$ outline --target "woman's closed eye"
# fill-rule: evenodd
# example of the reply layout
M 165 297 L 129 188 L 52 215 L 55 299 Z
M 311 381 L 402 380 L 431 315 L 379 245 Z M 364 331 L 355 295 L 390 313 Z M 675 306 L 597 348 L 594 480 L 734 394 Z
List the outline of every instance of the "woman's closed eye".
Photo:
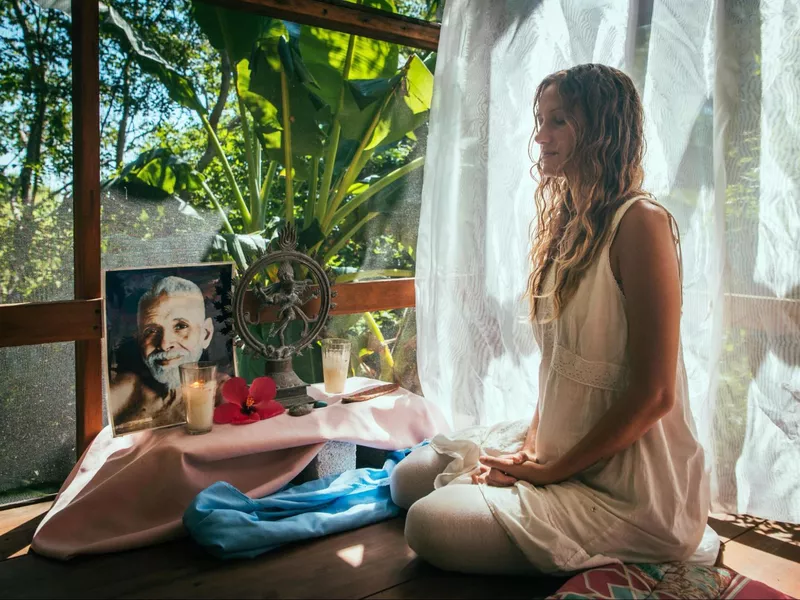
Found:
M 541 118 L 543 117 L 538 117 L 537 120 L 538 127 L 540 128 L 544 127 L 546 121 L 552 126 L 559 127 L 564 127 L 567 123 L 566 118 L 562 117 L 551 117 L 547 119 Z

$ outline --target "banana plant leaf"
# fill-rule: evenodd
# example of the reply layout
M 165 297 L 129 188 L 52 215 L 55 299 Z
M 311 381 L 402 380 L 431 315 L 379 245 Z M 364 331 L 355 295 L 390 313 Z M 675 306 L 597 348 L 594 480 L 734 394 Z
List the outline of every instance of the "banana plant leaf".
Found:
M 213 47 L 221 52 L 227 52 L 232 64 L 236 64 L 249 57 L 256 42 L 264 31 L 269 28 L 272 19 L 247 12 L 231 10 L 201 2 L 195 1 L 192 4 L 192 13 L 197 23 Z
M 129 194 L 142 198 L 162 200 L 182 192 L 195 192 L 202 189 L 203 176 L 195 170 L 193 166 L 164 148 L 156 148 L 144 152 L 123 168 L 118 176 L 104 182 L 103 187 L 107 189 L 126 189 Z
M 218 233 L 212 243 L 212 248 L 230 255 L 236 263 L 238 268 L 244 271 L 250 263 L 262 255 L 267 252 L 268 247 L 271 240 L 265 238 L 259 234 L 240 234 Z
M 318 95 L 334 110 L 338 107 L 343 82 L 343 76 L 350 34 L 320 28 L 303 26 L 300 31 L 299 48 L 305 66 L 319 85 Z M 356 35 L 354 46 L 353 58 L 348 80 L 390 78 L 396 74 L 399 68 L 399 47 L 395 44 Z M 351 140 L 360 140 L 367 128 L 374 113 L 370 111 L 365 112 L 359 109 L 349 90 L 346 87 L 341 112 L 342 137 Z M 393 0 L 363 0 L 362 5 L 390 12 L 397 12 Z
M 301 231 L 298 236 L 298 246 L 303 252 L 313 247 L 325 237 L 320 225 L 319 221 L 315 218 L 310 225 Z
M 372 106 L 376 107 L 373 112 L 383 105 L 389 95 L 393 95 L 366 147 L 369 150 L 378 146 L 391 144 L 407 136 L 426 121 L 432 101 L 433 83 L 433 76 L 423 61 L 413 54 L 403 71 L 394 77 L 365 80 L 349 81 L 348 86 L 357 106 L 366 111 Z
M 202 114 L 206 114 L 206 109 L 194 89 L 189 79 L 183 75 L 143 41 L 126 20 L 111 6 L 100 4 L 100 12 L 102 19 L 100 26 L 102 30 L 116 39 L 144 71 L 153 75 L 166 87 L 170 98 L 185 107 Z
M 309 72 L 296 42 L 287 41 L 290 31 L 283 22 L 273 20 L 268 30 L 259 39 L 247 65 L 240 64 L 238 68 L 240 95 L 253 116 L 255 127 L 265 150 L 270 159 L 282 161 L 284 156 L 283 115 L 281 72 L 285 72 L 288 91 L 291 130 L 292 156 L 318 156 L 322 154 L 326 137 L 324 132 L 330 124 L 331 114 L 330 107 L 319 94 L 316 80 Z M 250 66 L 249 74 L 245 77 L 246 66 Z

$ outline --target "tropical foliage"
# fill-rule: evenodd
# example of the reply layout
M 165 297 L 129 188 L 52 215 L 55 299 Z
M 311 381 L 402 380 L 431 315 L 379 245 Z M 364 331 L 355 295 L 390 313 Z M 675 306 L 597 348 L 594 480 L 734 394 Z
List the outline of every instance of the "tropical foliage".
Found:
M 115 0 L 101 5 L 101 101 L 104 252 L 109 256 L 126 252 L 126 239 L 159 239 L 172 232 L 191 232 L 199 216 L 213 211 L 221 228 L 205 259 L 233 259 L 243 268 L 256 253 L 263 252 L 283 222 L 295 222 L 304 248 L 336 273 L 339 281 L 413 275 L 418 194 L 410 198 L 420 186 L 434 56 L 376 40 L 231 11 L 188 0 Z M 1 11 L 9 67 L 2 77 L 4 131 L 44 131 L 28 154 L 9 158 L 0 189 L 10 201 L 0 205 L 0 227 L 15 243 L 0 247 L 0 281 L 2 302 L 69 298 L 71 284 L 70 127 L 69 17 L 43 2 L 16 0 Z M 365 0 L 369 7 L 432 19 L 440 2 Z M 391 338 L 400 325 L 393 314 L 363 318 L 371 336 Z M 3 143 L 22 151 L 24 144 L 4 134 Z M 353 356 L 365 369 L 372 353 Z M 23 199 L 15 190 L 28 180 Z
M 142 69 L 158 78 L 172 100 L 193 112 L 204 131 L 225 179 L 225 194 L 216 194 L 202 173 L 166 146 L 148 149 L 123 168 L 107 185 L 154 198 L 184 193 L 210 202 L 222 220 L 224 246 L 241 267 L 246 266 L 254 232 L 270 240 L 279 221 L 298 224 L 303 247 L 327 266 L 370 219 L 393 208 L 405 176 L 422 166 L 424 156 L 411 151 L 402 165 L 360 178 L 373 157 L 405 140 L 416 141 L 415 131 L 425 124 L 431 100 L 433 78 L 426 64 L 415 53 L 401 59 L 397 46 L 375 40 L 234 12 L 197 2 L 193 6 L 193 17 L 230 68 L 244 159 L 244 174 L 237 176 L 190 78 L 182 75 L 144 42 L 114 8 L 106 8 L 103 26 L 130 54 Z M 283 205 L 277 215 L 269 209 L 276 199 Z M 385 0 L 369 0 L 374 4 L 392 8 Z M 240 233 L 248 236 L 244 247 Z

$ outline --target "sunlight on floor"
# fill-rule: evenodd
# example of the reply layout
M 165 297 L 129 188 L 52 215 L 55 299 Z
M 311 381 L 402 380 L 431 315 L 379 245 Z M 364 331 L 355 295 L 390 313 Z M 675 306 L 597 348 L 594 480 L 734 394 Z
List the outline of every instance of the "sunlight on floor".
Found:
M 800 597 L 800 564 L 794 560 L 760 550 L 735 541 L 731 541 L 725 545 L 723 557 L 724 565 L 750 578 L 764 582 L 780 591 L 793 597 Z
M 364 544 L 359 544 L 345 548 L 344 548 L 336 552 L 337 556 L 354 568 L 360 567 L 362 565 L 364 556 Z
M 15 558 L 21 556 L 22 556 L 28 553 L 30 549 L 30 543 L 20 550 L 8 556 L 9 559 Z

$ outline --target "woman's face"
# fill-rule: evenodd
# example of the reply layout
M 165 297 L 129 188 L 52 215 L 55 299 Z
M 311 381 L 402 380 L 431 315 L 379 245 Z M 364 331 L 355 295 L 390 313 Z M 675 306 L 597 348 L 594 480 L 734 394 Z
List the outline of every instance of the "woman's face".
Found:
M 567 117 L 555 84 L 550 84 L 543 92 L 539 100 L 537 119 L 539 129 L 535 136 L 534 140 L 540 147 L 540 162 L 544 176 L 558 176 L 563 174 L 565 164 L 575 148 L 575 135 L 566 118 Z

